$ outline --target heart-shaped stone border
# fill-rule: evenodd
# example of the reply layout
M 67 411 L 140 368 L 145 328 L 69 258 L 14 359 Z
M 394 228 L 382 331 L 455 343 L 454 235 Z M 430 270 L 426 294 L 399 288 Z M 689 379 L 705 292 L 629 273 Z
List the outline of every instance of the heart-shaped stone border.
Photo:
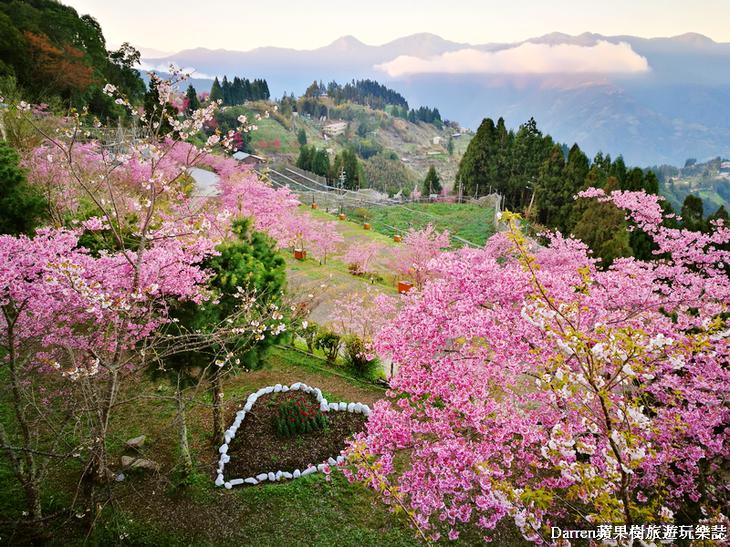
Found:
M 324 470 L 326 465 L 337 465 L 346 459 L 341 455 L 329 458 L 326 463 L 321 463 L 316 466 L 312 465 L 303 470 L 296 469 L 293 473 L 281 471 L 261 473 L 253 477 L 225 480 L 224 475 L 225 464 L 231 460 L 227 453 L 229 444 L 235 436 L 247 413 L 251 411 L 253 406 L 260 397 L 267 394 L 299 390 L 315 395 L 322 412 L 337 411 L 345 411 L 353 413 L 361 413 L 368 417 L 371 411 L 368 405 L 360 403 L 348 403 L 344 402 L 330 403 L 324 398 L 320 389 L 311 387 L 298 381 L 290 386 L 278 384 L 261 388 L 257 392 L 250 394 L 243 409 L 237 412 L 234 422 L 226 431 L 224 435 L 225 442 L 219 449 L 220 456 L 217 471 L 216 486 L 223 486 L 227 489 L 243 484 L 254 485 L 266 481 L 278 481 L 295 479 Z

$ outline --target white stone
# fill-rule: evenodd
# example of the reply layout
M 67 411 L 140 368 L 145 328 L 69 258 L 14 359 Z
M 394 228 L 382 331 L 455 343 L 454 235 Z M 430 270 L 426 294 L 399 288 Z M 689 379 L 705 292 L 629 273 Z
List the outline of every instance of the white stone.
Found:
M 262 388 L 261 388 L 255 393 L 257 396 L 257 398 L 262 396 L 267 393 L 266 388 L 264 387 Z
M 283 472 L 280 470 L 278 471 L 277 471 L 275 475 L 275 479 L 278 481 L 281 480 Z
M 328 464 L 332 466 L 334 466 L 338 463 L 337 462 L 333 457 L 329 457 L 327 461 Z
M 226 433 L 224 436 L 224 439 L 226 444 L 230 443 L 232 439 L 230 434 Z
M 340 402 L 339 405 L 339 410 L 342 411 L 346 411 L 347 409 L 347 403 L 343 402 Z
M 145 434 L 137 437 L 127 440 L 125 444 L 128 448 L 139 449 L 144 445 L 146 438 Z
M 244 411 L 246 412 L 250 412 L 253 406 L 253 403 L 249 402 L 248 401 L 244 407 Z
M 280 384 L 276 384 L 274 387 L 273 391 L 276 393 L 281 392 L 282 388 L 282 385 Z
M 222 454 L 226 454 L 228 450 L 228 446 L 227 444 L 223 444 L 219 449 L 219 453 Z
M 357 413 L 361 413 L 362 411 L 362 404 L 360 403 L 355 403 L 355 405 L 353 407 L 353 412 Z
M 239 418 L 243 419 L 244 418 L 247 411 L 243 410 L 241 410 L 236 413 L 236 417 Z
M 355 403 L 351 403 L 353 402 L 347 404 L 347 410 L 349 413 L 353 413 L 354 411 L 354 409 Z
M 258 484 L 258 480 L 252 477 L 249 477 L 244 480 L 245 483 L 248 484 L 254 485 Z
M 295 469 L 295 470 L 292 475 L 294 479 L 299 478 L 301 475 L 301 473 L 299 469 Z
M 274 481 L 276 480 L 276 476 L 273 472 L 269 472 L 267 476 L 269 481 Z
M 287 392 L 291 389 L 287 386 L 282 386 L 282 390 L 280 391 L 285 392 Z
M 247 402 L 254 403 L 257 401 L 258 397 L 259 396 L 255 393 L 251 393 L 253 394 L 250 394 L 247 400 Z
M 320 472 L 324 472 L 325 466 L 327 464 L 321 463 L 323 464 L 319 464 L 316 469 Z
M 232 487 L 231 483 L 229 482 L 225 482 L 224 487 L 225 485 L 225 488 L 230 490 Z
M 215 485 L 219 487 L 222 486 L 223 486 L 224 482 L 225 482 L 222 474 L 218 474 L 217 479 L 216 477 Z
M 338 403 L 329 403 L 328 406 L 330 410 L 334 410 L 335 411 L 339 410 L 339 406 Z
M 223 454 L 221 458 L 221 462 L 225 464 L 229 463 L 230 459 L 230 456 L 227 454 Z
M 315 394 L 318 400 L 320 400 L 323 398 L 321 390 L 319 388 L 315 388 L 314 391 Z
M 295 383 L 290 386 L 289 385 L 290 390 L 299 390 L 302 385 L 300 382 L 295 382 Z
M 340 455 L 336 458 L 336 461 L 338 464 L 344 462 L 346 458 L 344 456 Z
M 232 486 L 240 485 L 244 483 L 244 479 L 238 478 L 237 479 L 233 479 L 230 481 L 229 481 Z
M 268 479 L 268 474 L 266 473 L 260 473 L 262 474 L 258 474 L 255 478 L 259 481 L 264 481 Z
M 267 386 L 264 390 L 265 394 L 270 394 L 274 391 L 274 387 L 272 386 Z
M 316 472 L 317 470 L 317 468 L 313 466 L 308 467 L 308 468 L 301 472 L 301 476 L 306 476 Z
M 289 472 L 282 472 L 282 478 L 287 479 L 291 479 L 293 478 L 293 474 Z

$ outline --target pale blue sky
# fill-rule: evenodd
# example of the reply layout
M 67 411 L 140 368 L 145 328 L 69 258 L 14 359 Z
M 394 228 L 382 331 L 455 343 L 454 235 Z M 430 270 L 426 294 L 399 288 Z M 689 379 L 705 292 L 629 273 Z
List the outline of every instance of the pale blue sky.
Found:
M 326 45 L 338 37 L 350 34 L 369 44 L 381 44 L 398 37 L 419 32 L 431 32 L 455 41 L 475 43 L 516 41 L 556 31 L 574 34 L 589 31 L 610 35 L 629 34 L 647 37 L 678 35 L 687 32 L 699 32 L 717 41 L 730 42 L 730 0 L 372 0 L 349 2 L 345 0 L 274 0 L 270 1 L 194 0 L 161 1 L 157 0 L 61 0 L 75 8 L 82 14 L 89 13 L 99 20 L 110 45 L 115 46 L 127 40 L 136 46 L 171 51 L 199 46 L 240 50 L 263 46 L 278 46 L 308 49 Z

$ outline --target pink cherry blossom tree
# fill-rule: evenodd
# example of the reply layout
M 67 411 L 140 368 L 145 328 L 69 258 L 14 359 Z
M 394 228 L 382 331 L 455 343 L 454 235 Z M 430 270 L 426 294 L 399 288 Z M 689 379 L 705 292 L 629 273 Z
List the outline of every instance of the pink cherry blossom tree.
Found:
M 332 221 L 320 221 L 312 220 L 304 238 L 308 245 L 314 258 L 317 258 L 321 264 L 326 264 L 328 258 L 336 254 L 339 250 L 344 242 L 344 238 L 337 228 L 337 223 Z
M 356 242 L 350 245 L 345 253 L 342 257 L 342 261 L 347 265 L 353 275 L 365 275 L 369 273 L 373 273 L 374 267 L 374 262 L 379 253 L 383 252 L 383 245 L 375 241 L 366 243 Z
M 396 319 L 376 336 L 375 349 L 400 365 L 387 399 L 377 402 L 365 432 L 351 446 L 348 476 L 364 481 L 382 494 L 385 502 L 403 509 L 424 538 L 457 538 L 464 527 L 476 524 L 488 535 L 503 520 L 510 519 L 528 540 L 550 544 L 550 525 L 589 526 L 604 522 L 655 523 L 717 516 L 728 500 L 723 470 L 730 455 L 730 412 L 726 403 L 730 394 L 728 306 L 730 299 L 730 282 L 724 267 L 730 256 L 722 247 L 730 241 L 730 231 L 719 221 L 710 235 L 663 227 L 658 197 L 636 192 L 615 192 L 608 196 L 598 189 L 582 194 L 613 203 L 626 211 L 630 220 L 655 239 L 657 261 L 617 260 L 607 271 L 598 270 L 583 243 L 554 234 L 548 247 L 533 250 L 519 228 L 516 215 L 504 214 L 510 230 L 493 237 L 483 249 L 444 253 L 431 263 L 435 275 L 420 292 L 408 297 Z
M 201 149 L 183 142 L 211 120 L 218 103 L 209 104 L 186 117 L 171 114 L 164 107 L 152 115 L 137 110 L 109 84 L 104 90 L 141 122 L 145 138 L 129 133 L 111 149 L 92 138 L 100 123 L 76 112 L 53 134 L 35 121 L 33 111 L 22 102 L 17 108 L 44 141 L 26 160 L 30 181 L 47 189 L 55 227 L 39 231 L 35 238 L 0 236 L 0 342 L 3 362 L 10 372 L 11 398 L 19 426 L 18 434 L 0 429 L 2 448 L 27 494 L 31 520 L 40 521 L 40 487 L 45 466 L 38 463 L 42 458 L 65 457 L 55 446 L 63 437 L 59 426 L 48 450 L 38 450 L 40 423 L 46 430 L 51 423 L 41 407 L 28 404 L 45 385 L 55 385 L 73 395 L 70 415 L 84 425 L 85 436 L 73 452 L 87 460 L 84 476 L 99 481 L 108 480 L 107 436 L 123 385 L 149 360 L 156 360 L 175 347 L 186 350 L 221 344 L 229 337 L 260 336 L 222 325 L 203 336 L 181 332 L 178 345 L 165 334 L 170 300 L 200 303 L 210 298 L 206 285 L 209 275 L 201 265 L 228 234 L 233 216 L 253 216 L 258 228 L 277 235 L 279 215 L 297 206 L 290 193 L 273 190 L 246 170 L 237 169 L 233 160 L 218 159 L 213 150 L 230 146 L 233 134 L 213 134 Z M 201 164 L 220 170 L 223 189 L 220 199 L 199 199 L 190 189 L 189 168 Z M 173 82 L 156 80 L 161 105 L 169 104 Z M 240 314 L 251 313 L 251 306 L 242 305 Z M 261 325 L 267 320 L 253 310 Z M 173 129 L 163 136 L 163 125 Z
M 402 244 L 397 247 L 392 254 L 391 267 L 404 279 L 410 280 L 420 290 L 429 276 L 429 262 L 450 246 L 448 230 L 438 233 L 430 223 L 421 230 L 409 229 L 403 238 Z

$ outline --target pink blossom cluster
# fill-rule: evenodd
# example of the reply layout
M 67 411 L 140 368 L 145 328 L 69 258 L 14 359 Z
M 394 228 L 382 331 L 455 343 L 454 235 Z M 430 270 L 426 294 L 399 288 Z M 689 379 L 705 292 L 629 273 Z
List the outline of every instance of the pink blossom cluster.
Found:
M 355 456 L 366 446 L 369 455 L 347 473 L 380 491 L 386 503 L 404 503 L 417 527 L 434 538 L 445 532 L 454 540 L 465 526 L 475 524 L 488 532 L 504 519 L 510 519 L 529 541 L 549 543 L 549 527 L 555 523 L 658 522 L 692 504 L 700 504 L 707 515 L 727 505 L 727 484 L 722 471 L 730 455 L 730 370 L 730 329 L 727 322 L 730 282 L 722 267 L 729 255 L 719 247 L 730 242 L 730 231 L 719 222 L 710 235 L 663 227 L 656 197 L 634 192 L 616 192 L 608 197 L 593 189 L 583 195 L 611 201 L 656 241 L 658 259 L 650 262 L 619 258 L 608 271 L 599 270 L 582 243 L 555 234 L 547 247 L 532 248 L 512 219 L 510 232 L 492 237 L 484 248 L 442 253 L 427 264 L 432 275 L 421 291 L 410 294 L 394 320 L 376 333 L 374 345 L 378 355 L 390 358 L 400 367 L 386 399 L 377 403 L 366 430 L 351 446 Z
M 4 330 L 12 324 L 12 344 L 16 356 L 24 356 L 29 367 L 41 371 L 51 372 L 55 369 L 71 377 L 102 372 L 105 356 L 130 349 L 165 321 L 166 298 L 200 301 L 204 296 L 200 289 L 208 275 L 198 265 L 210 249 L 189 244 L 182 239 L 165 237 L 149 249 L 138 269 L 128 253 L 104 253 L 95 257 L 77 243 L 82 230 L 43 229 L 34 238 L 0 235 L 0 307 L 4 311 L 0 321 Z
M 350 245 L 342 257 L 342 261 L 347 264 L 353 274 L 358 275 L 363 275 L 373 273 L 376 259 L 378 255 L 385 249 L 381 243 L 374 241 L 363 243 L 358 241 Z
M 402 278 L 410 280 L 417 288 L 421 288 L 429 276 L 429 262 L 450 246 L 448 230 L 438 233 L 430 223 L 424 229 L 418 230 L 410 228 L 403 238 L 401 245 L 396 248 L 392 254 L 391 266 Z

